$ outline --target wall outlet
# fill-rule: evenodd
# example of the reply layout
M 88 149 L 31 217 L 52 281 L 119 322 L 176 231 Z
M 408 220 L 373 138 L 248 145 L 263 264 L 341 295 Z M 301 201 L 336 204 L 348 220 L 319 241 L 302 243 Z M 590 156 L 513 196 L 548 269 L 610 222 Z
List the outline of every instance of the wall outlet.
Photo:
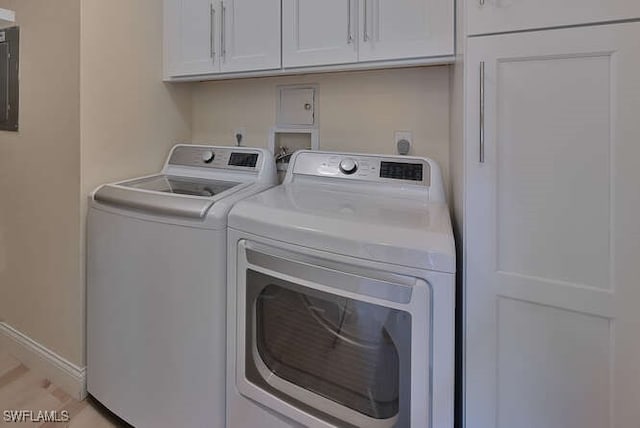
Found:
M 233 134 L 233 139 L 234 145 L 238 146 L 242 146 L 245 145 L 246 141 L 246 129 L 245 127 L 242 127 L 234 129 Z
M 406 144 L 398 144 L 402 141 L 408 142 L 409 148 L 411 147 L 413 142 L 413 138 L 412 131 L 395 131 L 394 138 L 395 145 L 396 149 L 398 149 L 402 146 L 406 146 Z M 399 153 L 402 154 L 407 154 L 405 153 Z

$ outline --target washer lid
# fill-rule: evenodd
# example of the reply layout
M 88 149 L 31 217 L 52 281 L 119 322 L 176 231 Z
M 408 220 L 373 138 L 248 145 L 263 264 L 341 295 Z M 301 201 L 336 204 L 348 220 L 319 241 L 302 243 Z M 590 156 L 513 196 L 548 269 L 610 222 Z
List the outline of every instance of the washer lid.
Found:
M 455 247 L 448 208 L 445 203 L 424 201 L 413 198 L 368 193 L 342 190 L 316 184 L 292 183 L 276 187 L 240 202 L 230 211 L 228 226 L 236 229 L 274 239 L 335 253 L 376 261 L 455 274 Z
M 166 175 L 155 175 L 153 176 L 112 184 L 104 185 L 95 192 L 94 199 L 99 202 L 110 205 L 126 208 L 132 208 L 155 214 L 168 215 L 191 218 L 203 218 L 209 209 L 223 193 L 233 188 L 237 188 L 242 183 L 189 177 L 178 177 Z M 249 183 L 244 183 L 243 187 L 248 187 Z
M 240 184 L 241 183 L 227 181 L 165 175 L 156 175 L 154 176 L 137 179 L 118 184 L 121 186 L 158 192 L 205 197 L 209 198 L 228 190 Z

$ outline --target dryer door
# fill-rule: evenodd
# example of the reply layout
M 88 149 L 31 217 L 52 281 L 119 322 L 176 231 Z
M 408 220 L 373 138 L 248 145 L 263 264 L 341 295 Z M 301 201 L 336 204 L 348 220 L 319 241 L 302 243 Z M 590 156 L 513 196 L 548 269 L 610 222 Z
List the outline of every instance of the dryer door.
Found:
M 416 332 L 428 332 L 427 326 L 416 325 L 411 312 L 411 303 L 414 291 L 423 292 L 428 287 L 416 287 L 417 279 L 356 268 L 288 252 L 251 242 L 241 243 L 243 251 L 237 303 L 240 329 L 237 339 L 242 348 L 237 354 L 238 384 L 240 392 L 271 407 L 270 401 L 276 403 L 274 410 L 282 412 L 304 424 L 312 426 L 410 427 L 412 389 L 412 337 Z M 428 357 L 422 352 L 428 366 Z M 309 423 L 308 416 L 316 423 Z

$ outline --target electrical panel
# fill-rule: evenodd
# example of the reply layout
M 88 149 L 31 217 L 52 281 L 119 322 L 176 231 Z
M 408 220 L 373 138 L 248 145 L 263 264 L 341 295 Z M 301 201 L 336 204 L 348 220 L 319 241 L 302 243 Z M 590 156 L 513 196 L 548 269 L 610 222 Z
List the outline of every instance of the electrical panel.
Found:
M 0 30 L 0 130 L 17 131 L 18 127 L 19 99 L 19 27 L 12 27 Z

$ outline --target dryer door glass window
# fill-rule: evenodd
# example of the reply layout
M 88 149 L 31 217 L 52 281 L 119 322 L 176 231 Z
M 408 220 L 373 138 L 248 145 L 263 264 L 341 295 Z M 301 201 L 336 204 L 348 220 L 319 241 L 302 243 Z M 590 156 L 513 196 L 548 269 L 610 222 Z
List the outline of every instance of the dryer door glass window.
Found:
M 272 393 L 312 412 L 319 412 L 331 421 L 347 422 L 359 426 L 404 426 L 398 419 L 409 404 L 411 316 L 406 312 L 327 293 L 247 270 L 247 327 L 247 349 L 253 351 L 246 358 L 246 372 L 251 381 Z

